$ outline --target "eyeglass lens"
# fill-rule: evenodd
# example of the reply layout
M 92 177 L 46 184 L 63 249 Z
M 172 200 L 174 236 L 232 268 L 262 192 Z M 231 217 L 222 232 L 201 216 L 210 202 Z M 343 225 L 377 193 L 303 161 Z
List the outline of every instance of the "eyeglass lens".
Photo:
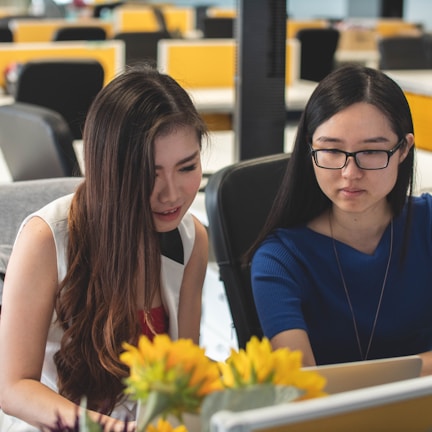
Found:
M 364 169 L 381 169 L 387 167 L 389 159 L 389 154 L 385 151 L 375 150 L 373 151 L 361 151 L 354 154 L 355 160 L 358 167 Z M 343 168 L 347 163 L 349 155 L 342 151 L 336 150 L 316 150 L 314 154 L 315 160 L 317 165 L 324 168 L 335 169 Z

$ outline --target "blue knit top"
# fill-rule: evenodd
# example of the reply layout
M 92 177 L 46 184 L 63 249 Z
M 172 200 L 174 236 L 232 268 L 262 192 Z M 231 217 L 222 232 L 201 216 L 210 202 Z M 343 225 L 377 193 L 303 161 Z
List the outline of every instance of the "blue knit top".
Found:
M 307 332 L 317 364 L 326 364 L 361 360 L 352 317 L 335 256 L 331 238 L 313 231 L 305 226 L 295 228 L 278 229 L 266 239 L 256 252 L 252 262 L 252 282 L 254 297 L 264 333 L 269 339 L 286 329 L 302 329 Z M 406 217 L 406 207 L 399 217 L 394 220 L 394 235 L 393 252 L 386 284 L 368 359 L 417 354 L 432 349 L 432 195 L 424 194 L 420 197 L 414 197 L 411 228 L 409 234 L 405 259 L 401 257 Z M 335 241 L 342 269 L 354 312 L 363 353 L 367 351 L 389 255 L 390 229 L 388 225 L 373 255 L 361 252 L 343 243 Z

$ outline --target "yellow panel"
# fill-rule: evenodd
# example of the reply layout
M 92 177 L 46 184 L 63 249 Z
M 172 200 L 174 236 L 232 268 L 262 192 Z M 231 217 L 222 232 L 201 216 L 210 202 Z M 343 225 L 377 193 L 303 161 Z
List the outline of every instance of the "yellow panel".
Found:
M 153 11 L 151 8 L 146 6 L 136 7 L 125 5 L 114 9 L 113 14 L 113 18 L 115 30 L 116 33 L 123 32 L 146 31 L 155 31 L 159 30 L 159 26 Z
M 365 409 L 361 409 L 347 413 L 332 415 L 276 427 L 268 427 L 264 429 L 254 429 L 255 432 L 315 432 L 320 431 L 343 432 L 394 432 L 398 431 L 411 432 L 430 432 L 432 429 L 432 416 L 430 407 L 432 406 L 432 396 L 427 396 L 410 400 L 387 404 Z
M 109 22 L 96 19 L 88 19 L 81 21 L 72 21 L 60 19 L 51 20 L 47 19 L 41 20 L 28 20 L 20 19 L 12 22 L 12 28 L 15 42 L 47 42 L 52 41 L 55 31 L 61 27 L 72 26 L 77 26 L 81 25 L 86 26 L 98 26 L 104 28 L 109 39 L 113 34 L 113 25 Z
M 287 43 L 286 48 L 286 63 L 285 68 L 286 80 L 286 85 L 291 85 L 293 81 L 294 77 L 292 75 L 291 65 L 294 60 L 295 52 L 292 45 L 289 43 Z
M 297 33 L 300 29 L 309 28 L 325 28 L 329 26 L 328 22 L 325 20 L 299 20 L 287 19 L 286 38 L 288 39 L 295 38 Z
M 432 97 L 431 97 L 405 92 L 405 94 L 409 103 L 413 118 L 416 147 L 426 150 L 432 151 L 432 130 L 431 126 L 432 116 Z
M 119 41 L 114 41 L 110 42 L 90 42 L 86 43 L 66 42 L 16 44 L 12 43 L 0 43 L 0 71 L 4 71 L 6 67 L 12 63 L 22 63 L 30 60 L 45 59 L 72 59 L 77 58 L 96 59 L 101 63 L 104 69 L 105 77 L 105 84 L 115 77 L 114 76 L 123 70 L 124 66 L 124 57 L 123 44 Z M 4 86 L 4 74 L 0 72 L 0 86 Z M 123 58 L 123 63 L 120 59 Z
M 224 87 L 234 87 L 235 65 L 235 44 L 196 44 L 187 42 L 183 44 L 175 44 L 169 45 L 167 56 L 166 72 L 181 83 L 187 88 Z
M 379 20 L 376 25 L 376 31 L 378 35 L 382 37 L 386 36 L 403 35 L 409 34 L 416 35 L 420 35 L 421 32 L 415 24 L 401 20 L 394 20 L 390 19 L 388 20 Z
M 166 62 L 160 65 L 162 70 L 177 80 L 183 85 L 188 88 L 227 87 L 233 87 L 234 83 L 236 66 L 236 46 L 234 41 L 226 43 L 210 42 L 204 43 L 201 41 L 188 41 L 181 43 L 167 41 L 163 44 L 166 50 L 162 57 L 166 58 Z M 297 53 L 291 44 L 287 43 L 286 60 L 286 84 L 291 85 L 294 78 L 292 75 L 291 66 Z
M 132 6 L 127 5 L 116 8 L 113 13 L 116 32 L 137 31 L 156 31 L 160 29 L 152 8 L 147 6 Z M 194 9 L 190 7 L 183 7 L 163 6 L 162 10 L 165 17 L 168 30 L 173 31 L 179 31 L 183 34 L 195 29 Z
M 187 7 L 171 7 L 167 6 L 162 8 L 163 13 L 165 18 L 167 27 L 169 31 L 178 31 L 185 34 L 195 29 L 195 13 L 193 8 Z
M 212 7 L 211 7 L 207 9 L 207 15 L 211 17 L 226 17 L 235 18 L 237 14 L 236 9 L 234 8 L 213 7 Z
M 232 118 L 231 114 L 204 114 L 206 113 L 200 115 L 204 120 L 209 130 L 214 131 L 233 130 Z

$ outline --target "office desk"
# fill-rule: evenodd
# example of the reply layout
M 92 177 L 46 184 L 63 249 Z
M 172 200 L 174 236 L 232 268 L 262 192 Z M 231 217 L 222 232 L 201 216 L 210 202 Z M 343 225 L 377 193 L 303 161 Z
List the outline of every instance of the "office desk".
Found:
M 233 113 L 235 105 L 235 88 L 223 87 L 225 88 L 197 88 L 188 90 L 199 112 L 204 113 Z M 285 91 L 286 109 L 289 111 L 302 111 L 314 90 L 317 85 L 316 82 L 302 80 L 298 80 L 291 85 L 286 87 Z
M 396 81 L 404 91 L 410 106 L 413 118 L 416 141 L 416 146 L 421 149 L 432 151 L 432 129 L 430 126 L 432 119 L 432 69 L 428 70 L 398 70 L 386 71 L 387 75 Z
M 423 95 L 432 97 L 432 69 L 428 69 L 424 70 L 395 70 L 383 71 L 398 83 L 404 91 L 409 93 Z
M 220 411 L 211 418 L 211 432 L 233 432 L 237 431 L 250 432 L 311 432 L 320 431 L 343 432 L 349 431 L 354 432 L 397 432 L 401 431 L 418 432 L 430 432 L 432 427 L 432 414 L 430 408 L 432 401 L 432 376 L 417 378 L 361 389 L 309 400 L 277 405 L 258 409 L 239 412 Z
M 335 53 L 335 59 L 337 64 L 341 65 L 349 63 L 354 63 L 363 65 L 369 67 L 374 68 L 378 68 L 380 56 L 378 50 L 356 50 L 342 49 L 338 49 Z

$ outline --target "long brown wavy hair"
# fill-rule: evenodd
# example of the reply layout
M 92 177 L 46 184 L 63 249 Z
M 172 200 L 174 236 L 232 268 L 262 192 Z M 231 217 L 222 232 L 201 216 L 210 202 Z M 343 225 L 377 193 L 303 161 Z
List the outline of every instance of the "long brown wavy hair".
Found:
M 64 332 L 60 349 L 54 357 L 58 372 L 58 383 L 60 394 L 77 403 L 86 395 L 88 407 L 108 414 L 123 397 L 123 379 L 128 373 L 127 367 L 118 361 L 124 340 L 135 344 L 141 331 L 137 314 L 137 298 L 139 290 L 144 291 L 144 310 L 150 310 L 153 297 L 159 288 L 161 267 L 159 241 L 154 227 L 150 205 L 150 198 L 155 178 L 154 155 L 154 141 L 156 137 L 183 125 L 194 126 L 200 143 L 206 132 L 206 127 L 186 92 L 171 78 L 148 66 L 141 65 L 131 68 L 108 83 L 96 97 L 88 113 L 83 133 L 85 170 L 85 177 L 73 199 L 69 215 L 69 237 L 67 250 L 68 270 L 64 280 L 60 284 L 56 301 L 56 314 Z M 144 275 L 144 286 L 137 286 L 137 280 Z

